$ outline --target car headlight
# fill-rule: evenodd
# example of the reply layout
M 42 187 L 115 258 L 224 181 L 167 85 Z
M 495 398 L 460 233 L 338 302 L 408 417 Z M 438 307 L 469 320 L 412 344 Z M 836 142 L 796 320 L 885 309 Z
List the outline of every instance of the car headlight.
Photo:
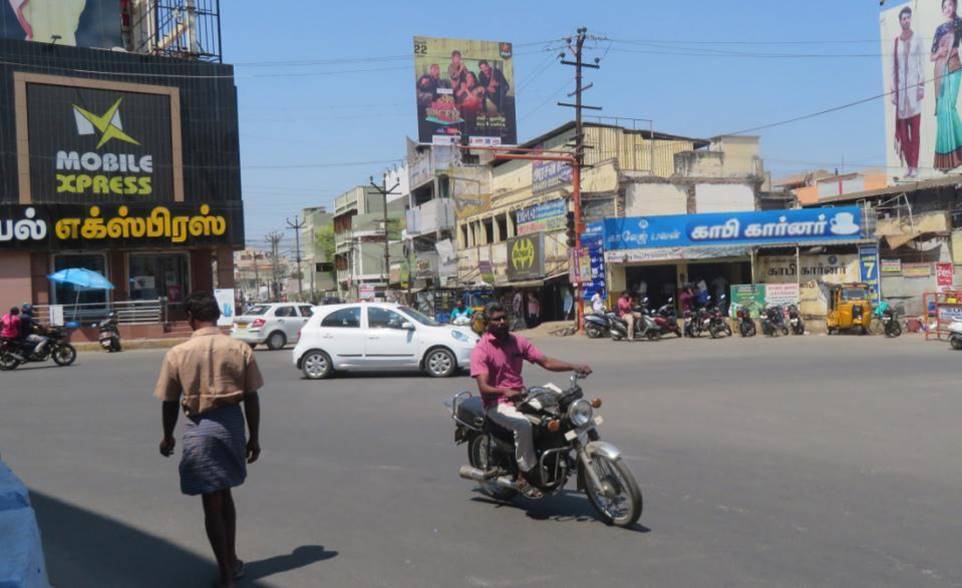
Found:
M 593 415 L 593 409 L 590 403 L 583 399 L 581 399 L 574 402 L 569 408 L 567 414 L 570 421 L 577 427 L 581 427 L 589 423 Z
M 461 342 L 468 343 L 472 340 L 464 333 L 458 330 L 452 330 L 451 332 L 454 339 Z

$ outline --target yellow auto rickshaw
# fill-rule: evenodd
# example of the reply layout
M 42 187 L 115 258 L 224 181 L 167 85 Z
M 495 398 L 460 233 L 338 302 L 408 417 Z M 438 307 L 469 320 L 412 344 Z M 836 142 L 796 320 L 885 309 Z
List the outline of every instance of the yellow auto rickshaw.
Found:
M 862 334 L 867 334 L 873 317 L 872 296 L 870 287 L 863 283 L 852 283 L 831 286 L 828 303 L 828 311 L 826 317 L 827 332 L 831 335 L 847 329 L 859 328 Z

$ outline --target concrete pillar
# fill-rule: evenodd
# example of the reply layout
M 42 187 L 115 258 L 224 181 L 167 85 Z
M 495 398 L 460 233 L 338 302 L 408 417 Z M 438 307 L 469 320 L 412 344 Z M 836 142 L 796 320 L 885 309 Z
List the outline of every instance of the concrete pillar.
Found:
M 24 303 L 33 301 L 31 262 L 31 254 L 27 252 L 10 251 L 8 252 L 0 252 L 0 314 L 6 313 L 11 307 L 20 305 Z
M 51 272 L 51 261 L 50 254 L 45 252 L 30 253 L 30 271 L 32 284 L 31 289 L 31 297 L 34 304 L 44 305 L 52 303 L 51 286 L 50 282 L 47 277 Z
M 223 289 L 230 289 L 235 287 L 234 272 L 234 261 L 233 250 L 228 247 L 219 247 L 216 252 L 217 256 L 217 287 Z

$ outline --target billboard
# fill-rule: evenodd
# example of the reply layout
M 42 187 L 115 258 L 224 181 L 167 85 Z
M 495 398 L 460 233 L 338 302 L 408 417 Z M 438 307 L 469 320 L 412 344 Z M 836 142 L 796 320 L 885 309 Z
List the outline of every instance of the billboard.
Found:
M 959 96 L 962 79 L 962 61 L 959 54 L 961 18 L 953 12 L 953 2 L 947 2 L 945 15 L 938 0 L 913 0 L 891 7 L 880 14 L 880 32 L 884 90 L 885 141 L 887 172 L 891 179 L 910 180 L 938 177 L 945 173 L 958 172 L 962 162 L 962 125 Z
M 567 202 L 563 199 L 557 199 L 518 210 L 516 214 L 516 220 L 517 234 L 521 235 L 538 232 L 547 232 L 559 230 L 566 228 Z
M 460 143 L 477 146 L 512 145 L 517 143 L 512 43 L 423 37 L 414 37 L 415 77 L 419 143 L 448 144 Z
M 516 281 L 543 277 L 545 272 L 544 255 L 544 233 L 535 234 L 515 237 L 508 240 L 506 245 L 507 251 L 507 264 L 506 273 L 509 281 Z
M 0 37 L 70 46 L 105 48 L 123 47 L 121 7 L 122 0 L 4 0 L 0 5 Z
M 18 144 L 22 146 L 19 159 L 21 202 L 75 202 L 94 197 L 107 201 L 132 200 L 183 200 L 179 99 L 177 87 L 145 85 L 17 72 L 14 76 L 17 112 L 27 121 L 17 121 Z

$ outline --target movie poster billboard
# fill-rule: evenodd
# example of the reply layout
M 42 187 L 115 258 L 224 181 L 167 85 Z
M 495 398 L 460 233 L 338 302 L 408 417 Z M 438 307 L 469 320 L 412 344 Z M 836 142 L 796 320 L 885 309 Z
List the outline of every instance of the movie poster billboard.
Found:
M 0 4 L 0 37 L 73 46 L 103 48 L 123 47 L 121 0 L 2 0 Z
M 423 37 L 414 37 L 415 71 L 419 143 L 448 144 L 458 143 L 476 146 L 512 145 L 517 143 L 515 104 L 515 86 L 512 43 Z
M 894 181 L 914 181 L 962 171 L 962 120 L 960 116 L 960 86 L 962 82 L 962 62 L 959 49 L 962 24 L 955 1 L 913 0 L 886 9 L 880 15 L 880 34 L 884 91 L 885 143 L 888 176 Z

